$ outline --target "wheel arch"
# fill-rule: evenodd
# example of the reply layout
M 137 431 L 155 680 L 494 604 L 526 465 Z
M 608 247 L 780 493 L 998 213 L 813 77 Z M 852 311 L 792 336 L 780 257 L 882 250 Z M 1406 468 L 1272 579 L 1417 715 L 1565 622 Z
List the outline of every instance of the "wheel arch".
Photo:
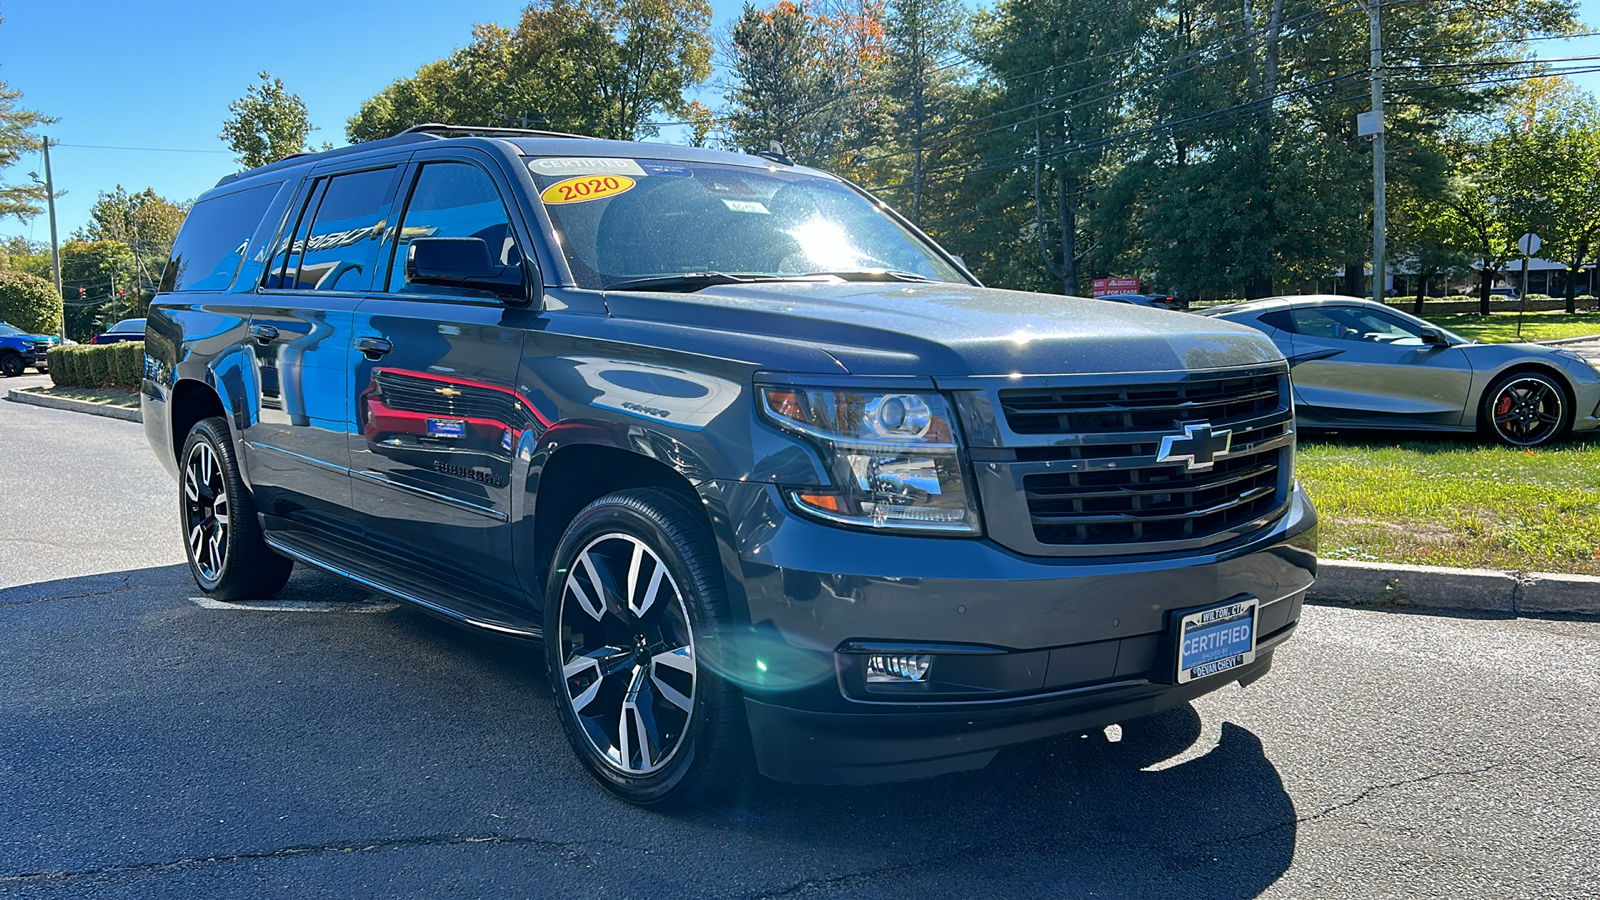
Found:
M 229 417 L 229 413 L 217 391 L 211 384 L 195 379 L 182 379 L 175 382 L 169 394 L 170 451 L 175 462 L 182 452 L 183 444 L 189 433 L 198 422 L 214 416 Z
M 1558 366 L 1531 360 L 1524 360 L 1512 363 L 1495 370 L 1484 379 L 1482 388 L 1475 395 L 1468 411 L 1469 419 L 1464 423 L 1482 431 L 1481 411 L 1490 391 L 1503 380 L 1514 375 L 1532 373 L 1551 377 L 1561 389 L 1564 399 L 1574 416 L 1576 412 L 1576 386 L 1567 373 Z

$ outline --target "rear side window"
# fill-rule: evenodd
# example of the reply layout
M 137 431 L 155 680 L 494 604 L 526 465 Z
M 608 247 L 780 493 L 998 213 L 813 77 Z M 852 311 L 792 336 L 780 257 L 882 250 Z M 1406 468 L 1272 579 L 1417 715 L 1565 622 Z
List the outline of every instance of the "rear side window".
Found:
M 161 292 L 188 291 L 222 291 L 230 287 L 239 269 L 246 248 L 263 214 L 279 189 L 278 183 L 207 199 L 198 202 L 188 214 L 173 247 L 172 254 L 164 271 L 160 287 Z
M 1280 310 L 1261 314 L 1257 317 L 1259 321 L 1275 329 L 1292 333 L 1296 330 L 1289 310 Z
M 309 201 L 302 211 L 291 239 L 269 273 L 267 287 L 307 291 L 344 291 L 367 289 L 376 251 L 383 232 L 382 224 L 397 172 L 393 167 L 332 176 L 320 179 L 314 184 Z

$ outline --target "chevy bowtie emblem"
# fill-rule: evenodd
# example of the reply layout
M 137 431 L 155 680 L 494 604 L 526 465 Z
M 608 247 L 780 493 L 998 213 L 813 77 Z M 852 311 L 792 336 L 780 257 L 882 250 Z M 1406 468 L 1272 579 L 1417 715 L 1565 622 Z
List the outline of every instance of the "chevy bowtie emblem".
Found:
M 435 388 L 435 392 L 449 398 L 460 396 L 463 392 L 450 387 Z
M 1183 434 L 1162 437 L 1158 450 L 1157 462 L 1185 461 L 1188 471 L 1203 471 L 1212 468 L 1215 460 L 1231 453 L 1232 429 L 1213 429 L 1209 423 L 1189 423 L 1183 425 Z

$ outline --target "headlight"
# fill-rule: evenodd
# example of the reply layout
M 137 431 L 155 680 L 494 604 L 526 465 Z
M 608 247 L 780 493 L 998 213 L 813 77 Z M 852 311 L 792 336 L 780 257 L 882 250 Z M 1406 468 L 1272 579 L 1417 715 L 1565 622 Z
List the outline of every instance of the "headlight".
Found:
M 975 534 L 979 529 L 975 504 L 965 483 L 958 437 L 948 403 L 941 394 L 764 386 L 761 390 L 763 413 L 781 428 L 808 436 L 818 446 L 833 478 L 832 487 L 787 489 L 788 499 L 801 511 L 836 523 L 880 529 Z

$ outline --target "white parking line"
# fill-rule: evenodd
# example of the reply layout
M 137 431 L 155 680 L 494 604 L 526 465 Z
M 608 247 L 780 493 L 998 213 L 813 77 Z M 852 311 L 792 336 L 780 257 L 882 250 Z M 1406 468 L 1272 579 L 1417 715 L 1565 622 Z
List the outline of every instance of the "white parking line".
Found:
M 187 598 L 201 608 L 217 610 L 231 610 L 322 613 L 331 612 L 364 613 L 386 612 L 398 608 L 398 603 L 375 601 L 350 602 L 271 600 L 228 602 L 219 601 L 206 597 L 197 596 Z

